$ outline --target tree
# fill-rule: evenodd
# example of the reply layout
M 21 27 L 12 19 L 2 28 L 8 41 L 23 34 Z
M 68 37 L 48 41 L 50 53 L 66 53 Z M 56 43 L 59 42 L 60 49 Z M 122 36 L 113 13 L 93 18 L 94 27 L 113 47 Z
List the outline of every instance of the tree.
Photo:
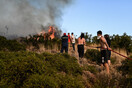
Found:
M 92 43 L 99 44 L 99 39 L 98 41 L 97 36 L 94 36 L 92 39 Z

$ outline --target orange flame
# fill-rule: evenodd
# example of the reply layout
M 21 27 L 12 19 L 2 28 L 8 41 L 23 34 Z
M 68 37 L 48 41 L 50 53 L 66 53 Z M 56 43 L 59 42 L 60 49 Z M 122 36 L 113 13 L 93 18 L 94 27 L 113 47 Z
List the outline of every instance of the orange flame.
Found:
M 55 37 L 55 31 L 54 27 L 50 26 L 48 32 L 50 36 L 51 39 L 54 39 Z

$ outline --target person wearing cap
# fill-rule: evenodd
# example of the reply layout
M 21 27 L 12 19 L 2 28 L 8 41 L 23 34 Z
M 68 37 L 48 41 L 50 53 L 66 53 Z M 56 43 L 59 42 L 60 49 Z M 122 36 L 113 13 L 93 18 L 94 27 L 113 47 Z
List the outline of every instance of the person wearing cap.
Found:
M 109 71 L 108 58 L 108 50 L 112 50 L 111 49 L 108 44 L 105 38 L 104 37 L 103 35 L 102 37 L 102 31 L 98 31 L 97 34 L 97 39 L 101 40 L 100 41 L 100 43 L 101 47 L 100 45 L 101 49 L 101 59 L 100 63 L 101 61 L 101 66 L 107 67 L 106 68 L 107 72 L 109 75 Z
M 68 37 L 65 32 L 61 38 L 62 42 L 62 44 L 61 53 L 63 53 L 64 49 L 67 54 L 68 52 Z

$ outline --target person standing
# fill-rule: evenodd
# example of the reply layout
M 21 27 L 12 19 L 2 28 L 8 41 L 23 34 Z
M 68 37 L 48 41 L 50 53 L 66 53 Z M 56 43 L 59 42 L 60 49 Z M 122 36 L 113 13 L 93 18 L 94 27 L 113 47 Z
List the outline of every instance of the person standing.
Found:
M 63 53 L 64 49 L 67 54 L 68 52 L 68 37 L 65 32 L 61 38 L 62 40 L 62 44 L 61 53 Z
M 108 55 L 107 50 L 111 50 L 111 49 L 107 43 L 106 39 L 102 36 L 102 31 L 98 31 L 97 34 L 97 39 L 101 40 L 100 41 L 101 49 L 101 61 L 102 65 L 100 66 L 105 66 L 108 74 L 109 74 L 109 70 L 108 59 Z
M 71 33 L 71 40 L 73 49 L 75 52 L 75 38 L 74 33 Z
M 80 64 L 82 64 L 82 59 L 84 55 L 84 48 L 85 42 L 84 33 L 81 33 L 81 37 L 78 38 L 78 47 L 79 59 Z
M 110 38 L 108 34 L 104 35 L 104 36 L 110 48 L 111 45 L 111 41 Z M 111 58 L 110 60 L 111 56 L 111 52 L 112 51 L 108 50 L 108 64 L 110 67 L 111 63 Z
M 71 38 L 70 33 L 68 33 L 68 46 L 70 50 Z

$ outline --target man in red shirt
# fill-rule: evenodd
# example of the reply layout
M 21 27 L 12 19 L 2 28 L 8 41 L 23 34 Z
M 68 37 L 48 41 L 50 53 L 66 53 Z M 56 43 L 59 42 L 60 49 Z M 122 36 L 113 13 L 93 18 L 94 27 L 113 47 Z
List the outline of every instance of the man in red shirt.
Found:
M 70 50 L 71 38 L 70 33 L 68 33 L 68 46 Z

